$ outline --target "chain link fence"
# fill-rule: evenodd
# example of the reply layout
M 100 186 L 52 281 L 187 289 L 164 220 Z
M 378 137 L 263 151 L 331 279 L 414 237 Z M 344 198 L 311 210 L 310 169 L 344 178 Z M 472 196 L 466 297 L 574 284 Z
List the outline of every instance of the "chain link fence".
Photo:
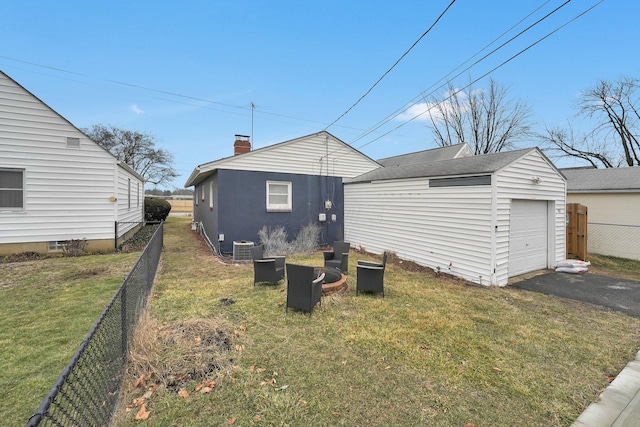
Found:
M 640 225 L 622 225 L 602 223 L 595 223 L 589 222 L 587 230 L 587 251 L 590 253 L 631 259 L 640 260 Z
M 163 225 L 160 223 L 141 255 L 83 342 L 34 415 L 29 419 L 27 427 L 38 426 L 108 426 L 117 405 L 125 368 L 128 346 L 138 320 L 146 304 L 158 266 L 163 245 Z

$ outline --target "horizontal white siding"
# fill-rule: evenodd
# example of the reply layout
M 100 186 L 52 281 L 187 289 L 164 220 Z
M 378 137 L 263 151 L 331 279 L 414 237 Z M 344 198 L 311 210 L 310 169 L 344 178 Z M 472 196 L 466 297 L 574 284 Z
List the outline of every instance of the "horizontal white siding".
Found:
M 395 180 L 345 185 L 345 239 L 355 246 L 361 245 L 367 251 L 378 253 L 388 250 L 395 252 L 400 257 L 434 269 L 442 270 L 476 283 L 491 284 L 491 233 L 492 223 L 491 186 L 477 186 L 429 188 L 428 178 L 411 180 Z
M 25 209 L 20 212 L 0 211 L 0 243 L 23 243 L 77 239 L 108 239 L 114 237 L 115 208 L 109 198 L 115 195 L 117 170 L 115 158 L 88 138 L 67 121 L 13 81 L 0 72 L 0 168 L 16 168 L 25 170 Z M 67 137 L 80 138 L 80 148 L 71 148 L 66 146 Z
M 355 177 L 378 167 L 377 163 L 352 148 L 337 140 L 327 133 L 321 133 L 279 144 L 205 165 L 201 168 L 203 172 L 214 168 L 270 172 L 281 172 L 310 175 L 328 175 L 348 178 Z
M 552 266 L 554 262 L 565 258 L 566 190 L 566 183 L 553 166 L 537 151 L 532 151 L 496 174 L 497 196 L 496 269 L 496 279 L 498 285 L 506 285 L 509 277 L 508 265 L 509 261 L 509 227 L 511 204 L 513 199 L 528 200 L 544 200 L 548 202 L 551 213 L 548 225 L 550 229 L 550 247 L 548 263 L 548 267 Z M 534 184 L 532 179 L 535 175 L 540 178 L 539 184 Z
M 144 201 L 144 194 L 143 184 L 132 174 L 123 167 L 117 167 L 118 178 L 117 199 L 118 197 L 117 208 L 117 222 L 139 222 L 143 221 Z M 132 224 L 122 229 L 132 228 L 136 225 Z

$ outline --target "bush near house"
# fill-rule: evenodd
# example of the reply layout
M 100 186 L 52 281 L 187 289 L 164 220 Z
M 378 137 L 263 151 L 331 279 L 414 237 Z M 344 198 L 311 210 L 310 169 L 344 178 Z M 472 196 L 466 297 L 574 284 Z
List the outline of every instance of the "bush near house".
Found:
M 144 205 L 145 211 L 145 221 L 165 221 L 171 210 L 171 204 L 163 199 L 152 197 L 145 197 Z

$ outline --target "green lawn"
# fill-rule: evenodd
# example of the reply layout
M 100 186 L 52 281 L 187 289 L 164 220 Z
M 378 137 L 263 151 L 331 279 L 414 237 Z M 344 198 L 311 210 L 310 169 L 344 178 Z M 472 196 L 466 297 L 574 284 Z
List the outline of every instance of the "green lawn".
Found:
M 149 302 L 150 314 L 141 328 L 127 381 L 116 425 L 132 424 L 140 406 L 124 410 L 151 387 L 152 395 L 143 401 L 149 417 L 144 425 L 301 425 L 310 426 L 347 425 L 511 426 L 515 425 L 568 426 L 640 349 L 640 319 L 589 305 L 509 288 L 485 288 L 470 286 L 409 269 L 397 260 L 388 265 L 385 279 L 386 299 L 378 295 L 354 295 L 356 260 L 371 258 L 353 251 L 350 257 L 350 290 L 346 295 L 326 297 L 311 317 L 291 309 L 285 316 L 286 286 L 252 285 L 252 265 L 225 265 L 209 254 L 186 220 L 172 219 L 167 223 L 162 266 Z M 288 261 L 313 265 L 323 264 L 320 252 L 292 257 Z M 640 278 L 640 262 L 624 267 L 632 277 Z M 199 388 L 215 380 L 215 388 L 205 395 Z M 148 381 L 134 389 L 134 381 L 144 374 Z
M 0 361 L 0 388 L 2 396 L 0 400 L 0 418 L 4 426 L 24 426 L 27 420 L 38 407 L 81 343 L 139 256 L 139 253 L 83 256 L 74 258 L 56 258 L 33 261 L 0 263 Z

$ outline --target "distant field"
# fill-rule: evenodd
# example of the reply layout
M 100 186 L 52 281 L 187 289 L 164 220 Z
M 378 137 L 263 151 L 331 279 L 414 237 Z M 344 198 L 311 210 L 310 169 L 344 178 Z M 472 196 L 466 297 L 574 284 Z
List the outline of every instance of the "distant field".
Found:
M 168 200 L 172 207 L 171 212 L 181 212 L 185 213 L 188 212 L 192 212 L 193 208 L 193 201 L 191 200 Z

